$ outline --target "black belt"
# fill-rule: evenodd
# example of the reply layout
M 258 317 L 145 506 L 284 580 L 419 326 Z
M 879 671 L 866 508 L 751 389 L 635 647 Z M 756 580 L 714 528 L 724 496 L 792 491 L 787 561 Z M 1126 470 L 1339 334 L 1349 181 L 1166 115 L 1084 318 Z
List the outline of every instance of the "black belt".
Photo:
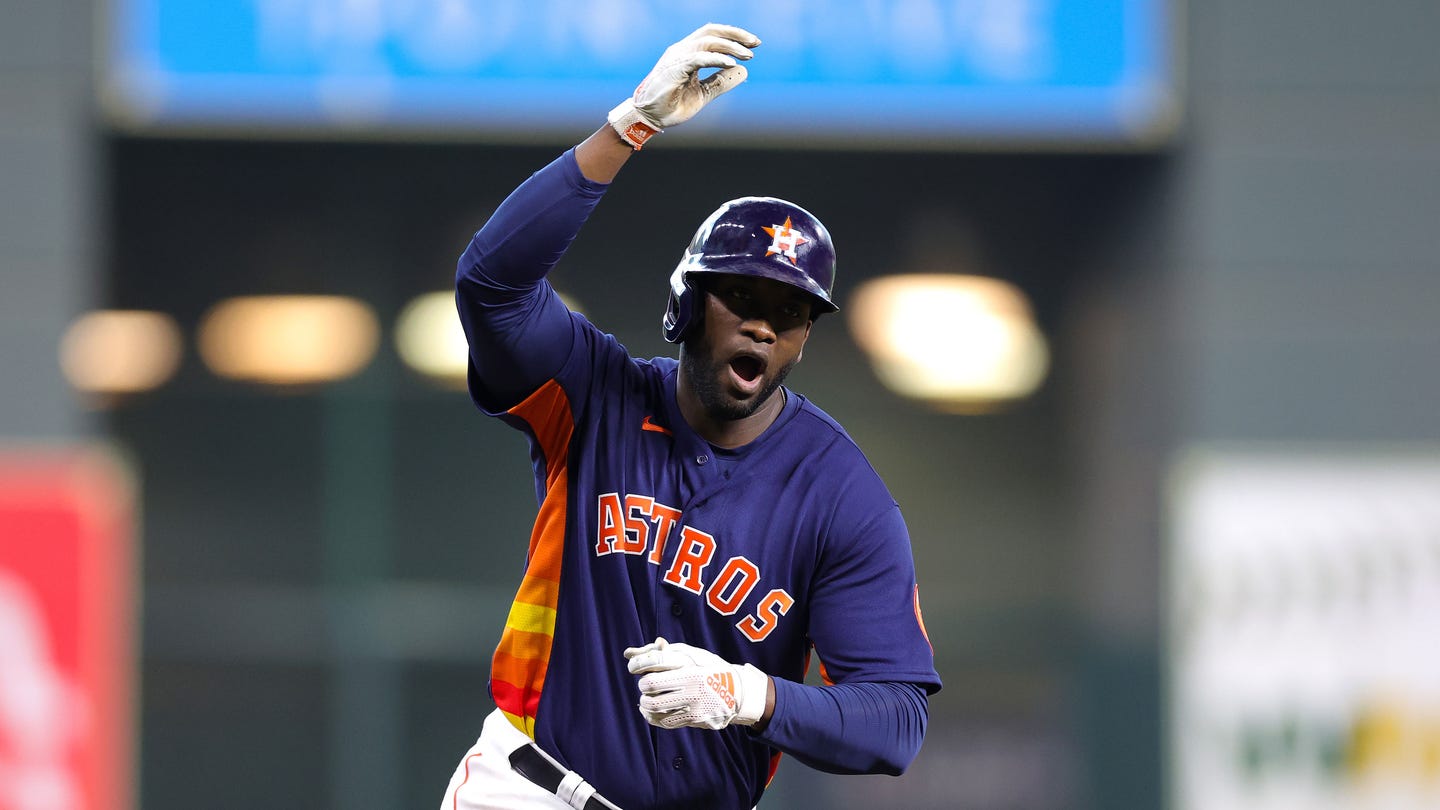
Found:
M 568 772 L 553 762 L 532 743 L 524 745 L 512 752 L 509 757 L 512 768 L 533 783 L 558 796 L 562 781 Z M 595 793 L 581 806 L 581 810 L 620 810 L 617 806 Z

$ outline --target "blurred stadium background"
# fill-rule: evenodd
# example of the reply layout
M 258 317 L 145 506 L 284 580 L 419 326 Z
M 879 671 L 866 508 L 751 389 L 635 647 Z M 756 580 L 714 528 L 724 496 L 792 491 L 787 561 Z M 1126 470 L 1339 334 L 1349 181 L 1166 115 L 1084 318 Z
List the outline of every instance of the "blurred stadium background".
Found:
M 591 131 L 668 42 L 716 16 L 765 38 L 747 84 L 705 123 L 664 135 L 626 170 L 554 278 L 562 292 L 639 355 L 659 354 L 665 279 L 694 227 L 720 200 L 753 192 L 797 199 L 828 223 L 840 251 L 839 315 L 820 322 L 792 381 L 850 429 L 894 491 L 911 525 L 928 626 L 946 689 L 934 698 L 927 747 L 906 777 L 829 777 L 787 763 L 761 807 L 1007 810 L 1355 810 L 1440 807 L 1440 149 L 1440 6 L 1430 0 L 1180 3 L 1176 0 L 985 0 L 736 4 L 426 0 L 4 0 L 0 15 L 0 810 L 433 806 L 486 711 L 486 668 L 516 581 L 534 505 L 523 439 L 478 415 L 447 371 L 448 308 L 430 309 L 471 233 L 514 184 Z M 898 290 L 893 279 L 917 276 L 939 288 Z

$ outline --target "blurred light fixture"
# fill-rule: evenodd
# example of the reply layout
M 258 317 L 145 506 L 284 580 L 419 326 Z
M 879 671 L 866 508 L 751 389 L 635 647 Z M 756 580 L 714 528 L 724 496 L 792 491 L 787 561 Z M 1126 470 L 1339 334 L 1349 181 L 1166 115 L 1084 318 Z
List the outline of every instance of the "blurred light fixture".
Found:
M 1046 342 L 1035 323 L 1027 299 L 1017 287 L 997 279 L 967 275 L 919 274 L 882 277 L 859 286 L 848 304 L 848 324 L 858 344 L 866 352 L 881 382 L 898 393 L 952 412 L 982 412 L 1033 393 L 1045 376 L 1050 358 Z
M 98 310 L 81 315 L 66 330 L 60 343 L 60 362 L 62 371 L 72 386 L 82 392 L 100 394 L 123 394 L 155 389 L 173 376 L 179 365 L 182 352 L 181 332 L 172 317 L 159 312 L 135 310 Z
M 334 381 L 357 374 L 372 360 L 378 346 L 379 324 L 372 310 L 362 302 L 345 296 L 241 296 L 219 302 L 202 320 L 199 333 L 199 352 L 210 369 L 222 377 L 273 384 L 288 385 Z
M 441 291 L 420 295 L 408 303 L 401 312 L 396 322 L 395 339 L 396 348 L 402 359 L 408 366 L 426 376 L 449 385 L 464 385 L 466 378 L 468 363 L 468 344 L 458 317 L 454 292 Z

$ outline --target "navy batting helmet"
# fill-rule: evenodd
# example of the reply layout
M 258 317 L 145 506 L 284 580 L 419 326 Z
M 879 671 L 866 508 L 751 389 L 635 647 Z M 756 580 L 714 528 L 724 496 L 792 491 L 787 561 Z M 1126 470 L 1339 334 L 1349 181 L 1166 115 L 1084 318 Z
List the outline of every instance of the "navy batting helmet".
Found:
M 814 314 L 839 310 L 831 299 L 835 273 L 835 254 L 829 233 L 819 220 L 798 205 L 772 197 L 744 197 L 725 203 L 701 224 L 671 277 L 669 302 L 662 324 L 666 341 L 682 342 L 702 303 L 693 276 L 708 273 L 744 275 L 771 279 L 797 287 L 815 298 Z

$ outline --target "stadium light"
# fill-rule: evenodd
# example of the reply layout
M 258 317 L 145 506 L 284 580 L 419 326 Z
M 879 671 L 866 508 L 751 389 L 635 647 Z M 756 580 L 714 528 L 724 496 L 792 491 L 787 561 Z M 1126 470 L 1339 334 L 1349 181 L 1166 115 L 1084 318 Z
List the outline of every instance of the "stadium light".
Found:
M 202 320 L 199 335 L 199 353 L 209 368 L 221 377 L 278 385 L 290 385 L 329 382 L 347 378 L 364 369 L 375 355 L 379 338 L 378 322 L 371 308 L 356 299 L 337 296 L 296 295 L 235 297 L 218 303 Z
M 1035 323 L 1026 296 L 1013 285 L 998 279 L 967 275 L 915 274 L 888 276 L 867 282 L 857 289 L 848 305 L 848 324 L 855 339 L 868 356 L 879 380 L 895 392 L 950 412 L 983 412 L 1030 395 L 1041 384 L 1048 368 L 1049 354 L 1046 342 Z
M 409 302 L 397 318 L 394 337 L 396 348 L 402 360 L 411 368 L 431 379 L 450 386 L 461 386 L 465 384 L 468 362 L 468 346 L 457 314 L 454 292 L 440 291 L 421 295 Z
M 63 374 L 74 388 L 85 393 L 104 394 L 129 394 L 157 388 L 173 376 L 179 365 L 182 353 L 182 337 L 174 319 L 163 313 L 139 310 L 98 310 L 83 314 L 67 328 L 60 342 L 60 363 Z

